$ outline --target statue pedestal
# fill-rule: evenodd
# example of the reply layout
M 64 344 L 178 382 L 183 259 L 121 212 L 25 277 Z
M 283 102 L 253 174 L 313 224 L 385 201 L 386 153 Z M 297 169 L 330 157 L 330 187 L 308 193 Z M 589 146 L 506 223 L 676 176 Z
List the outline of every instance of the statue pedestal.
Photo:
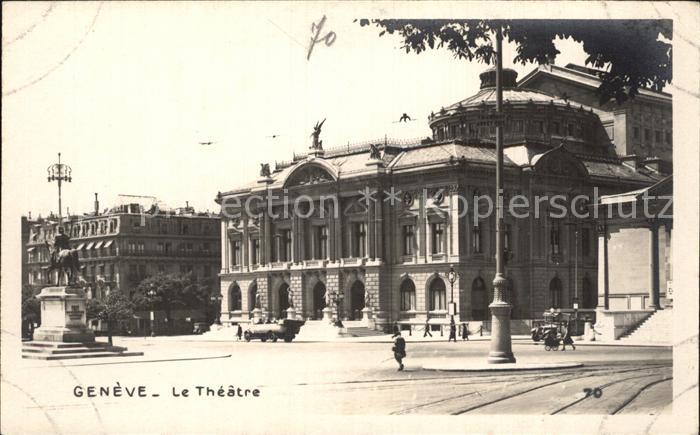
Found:
M 323 320 L 329 323 L 333 323 L 333 309 L 327 306 L 322 310 L 323 314 Z
M 296 310 L 292 307 L 291 307 L 286 310 L 287 315 L 287 319 L 294 320 L 296 320 Z
M 363 325 L 369 328 L 373 327 L 374 322 L 373 321 L 373 311 L 370 307 L 365 307 L 362 311 L 362 321 Z
M 260 308 L 256 308 L 252 310 L 253 319 L 252 317 L 253 321 L 254 324 L 261 323 L 262 319 L 262 311 Z
M 95 342 L 95 333 L 86 326 L 86 297 L 83 288 L 64 286 L 44 287 L 40 294 L 35 297 L 41 301 L 41 316 L 42 322 L 40 327 L 34 331 L 34 341 L 62 342 Z

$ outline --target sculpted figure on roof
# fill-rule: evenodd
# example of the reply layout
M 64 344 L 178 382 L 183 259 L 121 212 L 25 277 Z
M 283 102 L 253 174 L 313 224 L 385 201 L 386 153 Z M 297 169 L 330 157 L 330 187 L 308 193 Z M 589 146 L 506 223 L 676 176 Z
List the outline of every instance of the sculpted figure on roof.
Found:
M 314 149 L 318 150 L 322 149 L 322 141 L 319 140 L 319 138 L 321 131 L 322 126 L 325 122 L 325 117 L 324 120 L 315 124 L 313 133 L 311 134 L 312 140 L 312 144 L 311 148 Z

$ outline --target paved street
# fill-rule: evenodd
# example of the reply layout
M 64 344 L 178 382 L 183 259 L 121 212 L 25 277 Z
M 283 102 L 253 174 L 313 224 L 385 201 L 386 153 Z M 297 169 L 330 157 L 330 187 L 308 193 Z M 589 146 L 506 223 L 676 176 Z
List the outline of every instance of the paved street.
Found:
M 72 428 L 77 416 L 87 424 L 104 425 L 129 413 L 136 419 L 144 418 L 143 424 L 154 424 L 143 414 L 148 408 L 164 406 L 175 416 L 180 412 L 234 412 L 238 415 L 265 415 L 273 410 L 275 414 L 443 414 L 656 414 L 667 411 L 672 399 L 672 365 L 670 347 L 578 346 L 576 351 L 547 352 L 540 346 L 527 341 L 514 341 L 514 351 L 519 361 L 575 361 L 585 363 L 583 368 L 526 372 L 478 373 L 426 371 L 422 364 L 438 359 L 463 360 L 465 365 L 481 363 L 488 352 L 488 342 L 428 343 L 409 343 L 405 371 L 399 373 L 388 343 L 313 343 L 209 342 L 167 338 L 128 338 L 117 340 L 131 349 L 145 351 L 144 358 L 66 360 L 61 363 L 26 360 L 4 380 L 22 391 L 24 399 L 11 405 L 18 411 L 30 416 L 37 428 Z M 107 397 L 87 397 L 87 386 L 114 387 L 118 383 L 122 387 L 146 386 L 147 398 L 114 397 L 113 388 Z M 250 391 L 248 397 L 227 397 L 229 385 Z M 74 386 L 84 386 L 84 397 L 75 397 Z M 190 390 L 189 397 L 174 397 L 184 389 Z M 252 397 L 252 389 L 259 389 L 259 397 Z M 224 398 L 217 390 L 224 387 Z M 207 395 L 206 386 L 214 391 Z

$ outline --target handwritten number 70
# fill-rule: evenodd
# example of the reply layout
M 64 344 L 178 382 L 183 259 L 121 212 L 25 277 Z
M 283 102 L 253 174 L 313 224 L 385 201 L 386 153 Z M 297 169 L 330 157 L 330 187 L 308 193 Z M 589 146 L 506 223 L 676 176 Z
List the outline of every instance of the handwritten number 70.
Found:
M 596 398 L 600 398 L 602 395 L 602 389 L 601 389 L 597 387 L 592 389 L 590 388 L 586 388 L 583 390 L 586 394 L 586 397 L 592 396 Z
M 325 36 L 321 36 L 321 32 L 326 21 L 326 16 L 324 15 L 318 23 L 312 23 L 311 30 L 312 35 L 310 39 L 309 49 L 307 55 L 307 60 L 309 60 L 313 50 L 314 46 L 318 43 L 322 41 L 324 42 L 326 46 L 331 46 L 335 42 L 336 38 L 336 33 L 332 31 L 325 34 Z

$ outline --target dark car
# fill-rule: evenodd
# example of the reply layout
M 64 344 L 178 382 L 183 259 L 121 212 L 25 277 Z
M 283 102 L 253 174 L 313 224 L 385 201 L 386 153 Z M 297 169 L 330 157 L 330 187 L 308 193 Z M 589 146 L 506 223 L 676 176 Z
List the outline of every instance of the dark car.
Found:
M 286 342 L 291 342 L 299 331 L 301 327 L 305 322 L 301 320 L 295 320 L 285 319 L 275 323 L 251 324 L 244 332 L 244 339 L 249 342 L 253 339 L 259 339 L 263 342 L 270 341 L 275 342 L 281 338 Z

